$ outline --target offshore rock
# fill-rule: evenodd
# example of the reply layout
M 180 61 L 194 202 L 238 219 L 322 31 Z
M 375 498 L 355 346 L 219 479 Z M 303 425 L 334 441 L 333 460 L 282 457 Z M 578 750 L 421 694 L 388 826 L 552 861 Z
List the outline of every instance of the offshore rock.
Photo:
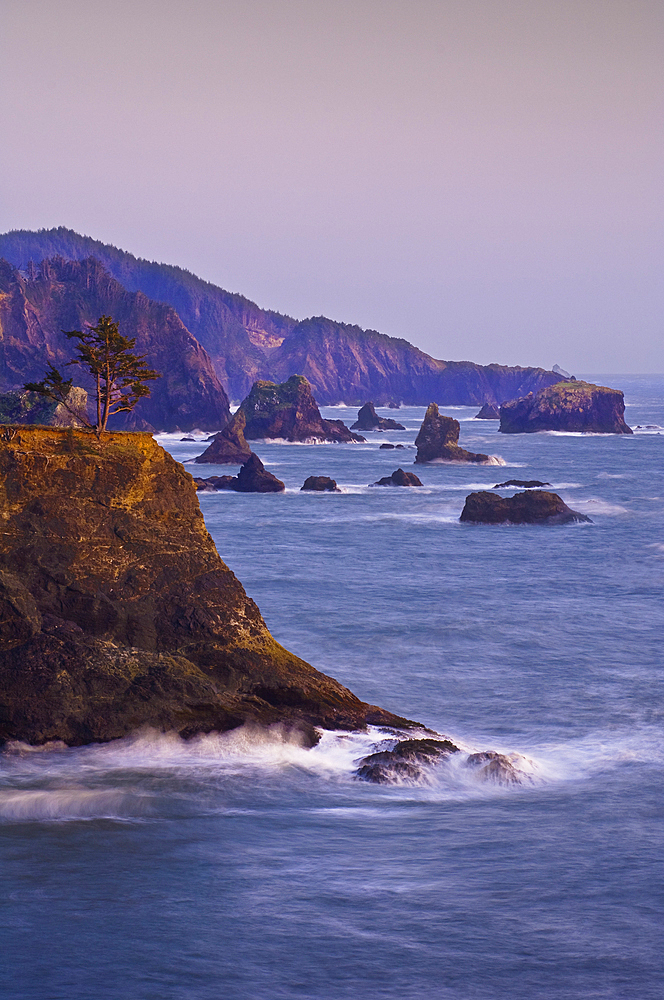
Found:
M 336 481 L 327 476 L 310 476 L 305 481 L 300 491 L 335 492 L 341 492 L 337 485 Z
M 246 417 L 241 407 L 221 431 L 212 437 L 212 442 L 205 451 L 193 460 L 199 464 L 244 464 L 250 457 L 252 453 L 244 434 L 246 423 Z
M 428 407 L 415 443 L 418 449 L 415 460 L 417 464 L 431 462 L 468 462 L 484 464 L 498 464 L 498 460 L 485 454 L 473 453 L 459 447 L 458 442 L 460 430 L 460 425 L 457 420 L 440 414 L 437 404 L 431 403 Z
M 375 407 L 373 402 L 368 402 L 359 409 L 357 421 L 351 425 L 351 430 L 405 430 L 405 426 L 390 418 L 384 418 L 380 417 L 376 414 Z
M 257 607 L 219 556 L 202 519 L 191 476 L 145 433 L 105 434 L 102 441 L 83 431 L 2 426 L 0 432 L 0 740 L 22 740 L 35 745 L 58 739 L 72 745 L 116 739 L 145 724 L 185 735 L 233 728 L 243 723 L 279 723 L 302 730 L 310 745 L 318 739 L 314 727 L 353 729 L 369 724 L 401 726 L 410 724 L 359 700 L 346 688 L 281 647 L 269 633 Z
M 474 769 L 481 780 L 488 781 L 505 786 L 510 786 L 523 783 L 530 780 L 530 776 L 515 766 L 508 756 L 494 751 L 485 751 L 469 755 L 465 762 L 465 766 Z
M 588 516 L 570 509 L 557 494 L 542 490 L 518 493 L 509 498 L 503 498 L 493 493 L 485 491 L 471 493 L 467 498 L 460 519 L 463 522 L 490 524 L 540 524 L 553 525 L 577 522 L 592 522 Z
M 526 481 L 522 480 L 510 479 L 510 480 L 493 486 L 492 489 L 498 489 L 512 487 L 518 487 L 530 489 L 543 487 L 544 486 L 550 486 L 550 483 L 534 480 Z
M 402 469 L 398 467 L 390 476 L 381 478 L 378 482 L 370 485 L 377 486 L 421 487 L 423 485 L 418 477 L 413 473 L 406 472 Z
M 486 403 L 475 416 L 475 419 L 496 420 L 500 420 L 500 413 L 498 405 L 494 403 Z
M 378 752 L 367 756 L 360 761 L 355 774 L 361 779 L 380 784 L 396 784 L 404 781 L 417 782 L 425 778 L 429 767 L 438 761 L 448 758 L 451 754 L 460 752 L 458 747 L 446 739 L 424 738 L 400 741 L 392 750 Z
M 575 380 L 562 382 L 503 404 L 500 409 L 500 433 L 527 433 L 541 431 L 556 431 L 631 434 L 632 430 L 624 421 L 624 397 L 622 391 Z
M 226 489 L 232 489 L 232 483 L 238 478 L 227 475 L 223 476 L 213 476 L 205 478 L 195 477 L 193 479 L 197 492 L 217 492 Z
M 341 420 L 326 420 L 322 418 L 307 379 L 299 375 L 293 375 L 282 384 L 265 381 L 255 382 L 250 393 L 242 402 L 240 407 L 246 418 L 245 436 L 247 440 L 266 439 L 283 439 L 293 442 L 322 441 L 338 443 L 365 442 L 364 438 L 351 432 Z
M 85 427 L 84 419 L 87 415 L 87 392 L 82 388 L 72 386 L 65 400 L 67 406 L 33 392 L 18 391 L 14 392 L 0 393 L 0 424 L 20 424 L 62 427 Z

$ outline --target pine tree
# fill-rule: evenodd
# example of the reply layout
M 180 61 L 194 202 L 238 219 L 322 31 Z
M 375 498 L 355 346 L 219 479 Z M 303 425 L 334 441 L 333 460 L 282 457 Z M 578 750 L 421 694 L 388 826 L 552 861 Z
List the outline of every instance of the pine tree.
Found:
M 72 359 L 67 366 L 80 365 L 89 373 L 95 386 L 96 421 L 92 422 L 76 411 L 76 416 L 100 438 L 102 433 L 106 431 L 109 418 L 118 413 L 132 411 L 140 399 L 150 395 L 150 388 L 144 383 L 162 377 L 159 373 L 148 368 L 145 363 L 146 355 L 133 354 L 136 338 L 124 338 L 119 332 L 118 324 L 109 316 L 101 316 L 96 326 L 81 330 L 63 331 L 68 338 L 78 340 L 77 350 L 78 356 Z M 26 383 L 23 389 L 48 397 L 62 404 L 69 412 L 75 413 L 66 401 L 74 379 L 66 379 L 58 369 L 49 363 L 45 378 L 40 383 Z

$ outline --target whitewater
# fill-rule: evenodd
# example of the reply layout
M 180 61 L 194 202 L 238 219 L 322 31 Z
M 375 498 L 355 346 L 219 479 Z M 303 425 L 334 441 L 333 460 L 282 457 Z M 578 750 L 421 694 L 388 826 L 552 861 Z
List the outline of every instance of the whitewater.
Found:
M 632 435 L 500 435 L 496 422 L 473 420 L 478 407 L 440 407 L 461 422 L 460 446 L 499 457 L 499 466 L 412 465 L 423 406 L 377 411 L 406 425 L 405 432 L 368 432 L 366 445 L 254 444 L 266 467 L 286 483 L 285 494 L 200 493 L 201 509 L 221 556 L 239 577 L 278 641 L 367 700 L 432 728 L 468 751 L 497 750 L 510 756 L 525 776 L 518 787 L 483 782 L 455 758 L 431 767 L 421 780 L 379 787 L 353 777 L 359 758 L 392 742 L 389 732 L 325 733 L 317 747 L 307 750 L 291 732 L 250 728 L 191 739 L 146 730 L 107 745 L 76 748 L 9 745 L 0 756 L 0 900 L 3 934 L 0 995 L 12 1000 L 296 1000 L 393 1000 L 659 1000 L 662 994 L 664 688 L 662 662 L 664 555 L 664 376 L 592 376 L 588 380 L 624 389 Z M 557 527 L 462 525 L 458 520 L 466 494 L 510 478 L 543 480 L 593 523 Z M 170 434 L 157 439 L 186 464 L 206 447 L 202 433 L 193 444 Z M 370 487 L 400 466 L 419 475 L 422 489 Z M 338 494 L 301 493 L 308 475 L 330 475 L 343 490 Z M 322 415 L 352 423 L 358 408 L 330 407 Z M 195 475 L 224 475 L 236 468 L 185 465 Z M 405 445 L 403 450 L 379 450 L 383 442 Z

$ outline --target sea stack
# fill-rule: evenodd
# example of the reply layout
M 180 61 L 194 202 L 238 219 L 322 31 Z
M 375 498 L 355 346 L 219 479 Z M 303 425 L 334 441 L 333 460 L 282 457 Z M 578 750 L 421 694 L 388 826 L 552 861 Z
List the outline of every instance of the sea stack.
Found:
M 252 452 L 245 438 L 244 431 L 246 424 L 245 414 L 240 408 L 221 431 L 214 436 L 212 442 L 206 450 L 193 461 L 199 464 L 244 464 L 250 457 Z
M 101 440 L 81 430 L 0 426 L 0 492 L 3 520 L 0 553 L 0 741 L 21 740 L 35 745 L 58 739 L 72 746 L 117 738 L 145 725 L 186 735 L 233 728 L 245 722 L 268 724 L 276 722 L 299 729 L 310 744 L 318 740 L 315 728 L 362 729 L 369 723 L 404 726 L 407 722 L 361 701 L 343 686 L 281 647 L 271 636 L 257 607 L 219 556 L 204 523 L 191 476 L 146 433 L 104 434 Z
M 356 422 L 351 425 L 351 430 L 406 430 L 405 426 L 390 418 L 384 418 L 380 417 L 376 414 L 375 407 L 373 402 L 368 402 L 358 410 L 358 418 Z
M 486 491 L 475 492 L 468 495 L 460 518 L 462 522 L 481 524 L 529 524 L 556 525 L 577 522 L 592 522 L 589 517 L 568 507 L 557 494 L 542 490 L 519 493 L 505 499 L 496 494 Z
M 321 415 L 307 379 L 299 375 L 293 375 L 284 383 L 258 381 L 254 383 L 250 393 L 242 402 L 240 407 L 246 418 L 244 433 L 246 440 L 271 439 L 284 439 L 291 442 L 326 442 L 341 443 L 364 442 L 365 438 L 351 432 L 341 420 L 325 420 Z
M 503 404 L 500 409 L 500 433 L 530 433 L 540 431 L 559 431 L 622 434 L 632 434 L 632 430 L 624 420 L 624 397 L 621 391 L 577 380 L 559 382 L 540 391 Z
M 428 407 L 415 443 L 418 450 L 415 460 L 417 464 L 436 462 L 463 462 L 485 464 L 500 464 L 497 458 L 481 453 L 473 453 L 457 446 L 460 432 L 460 425 L 457 420 L 440 414 L 437 404 L 431 403 Z

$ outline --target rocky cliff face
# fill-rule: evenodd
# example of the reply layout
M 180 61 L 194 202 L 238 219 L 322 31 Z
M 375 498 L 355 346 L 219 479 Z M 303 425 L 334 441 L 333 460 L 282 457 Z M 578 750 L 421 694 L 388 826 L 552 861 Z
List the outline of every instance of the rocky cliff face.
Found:
M 396 724 L 403 721 L 361 702 L 346 689 L 279 646 L 268 631 L 258 609 L 217 553 L 203 522 L 191 476 L 146 434 L 121 433 L 105 436 L 101 443 L 83 431 L 3 426 L 0 431 L 0 740 L 19 739 L 38 744 L 57 738 L 73 745 L 117 738 L 144 724 L 185 734 L 233 728 L 245 721 L 282 722 L 303 728 L 314 739 L 312 726 L 354 728 L 370 722 Z
M 560 383 L 503 405 L 500 409 L 500 431 L 504 433 L 523 433 L 549 430 L 560 431 L 632 434 L 632 429 L 624 422 L 624 394 L 618 390 L 574 380 Z
M 419 464 L 431 462 L 468 462 L 484 464 L 498 464 L 498 460 L 483 453 L 472 453 L 458 446 L 458 442 L 460 431 L 460 425 L 458 421 L 439 413 L 438 405 L 432 402 L 428 407 L 415 443 L 418 450 L 414 461 Z
M 498 404 L 559 381 L 563 375 L 541 369 L 436 360 L 404 340 L 319 317 L 299 321 L 260 307 L 242 296 L 229 293 L 180 268 L 138 259 L 116 248 L 62 228 L 38 232 L 16 231 L 0 235 L 0 255 L 26 271 L 31 262 L 58 256 L 81 261 L 94 256 L 127 291 L 139 292 L 173 307 L 188 330 L 210 354 L 218 377 L 234 399 L 243 399 L 257 379 L 285 382 L 295 371 L 307 377 L 320 404 L 343 402 L 359 405 L 370 398 L 380 405 L 401 401 L 414 405 L 425 405 L 434 398 L 440 405 L 467 405 Z
M 183 324 L 173 308 L 150 300 L 142 293 L 128 293 L 95 259 L 76 262 L 57 259 L 48 260 L 25 276 L 5 262 L 0 261 L 0 388 L 15 389 L 27 381 L 39 381 L 44 375 L 47 361 L 59 366 L 66 364 L 74 354 L 72 344 L 61 331 L 81 328 L 86 323 L 95 324 L 101 314 L 111 315 L 118 322 L 122 335 L 137 338 L 137 351 L 148 355 L 150 365 L 163 375 L 153 384 L 150 397 L 140 401 L 132 413 L 114 418 L 114 426 L 139 427 L 149 426 L 161 430 L 219 429 L 229 418 L 228 399 L 206 352 Z M 82 369 L 76 368 L 76 374 L 84 388 L 91 389 Z
M 361 435 L 354 434 L 339 420 L 326 420 L 322 418 L 308 380 L 300 375 L 294 375 L 281 384 L 265 381 L 256 382 L 248 396 L 242 401 L 241 407 L 246 419 L 245 436 L 247 440 L 266 439 L 282 439 L 302 442 L 311 440 L 326 441 L 338 443 L 361 442 L 365 440 Z

